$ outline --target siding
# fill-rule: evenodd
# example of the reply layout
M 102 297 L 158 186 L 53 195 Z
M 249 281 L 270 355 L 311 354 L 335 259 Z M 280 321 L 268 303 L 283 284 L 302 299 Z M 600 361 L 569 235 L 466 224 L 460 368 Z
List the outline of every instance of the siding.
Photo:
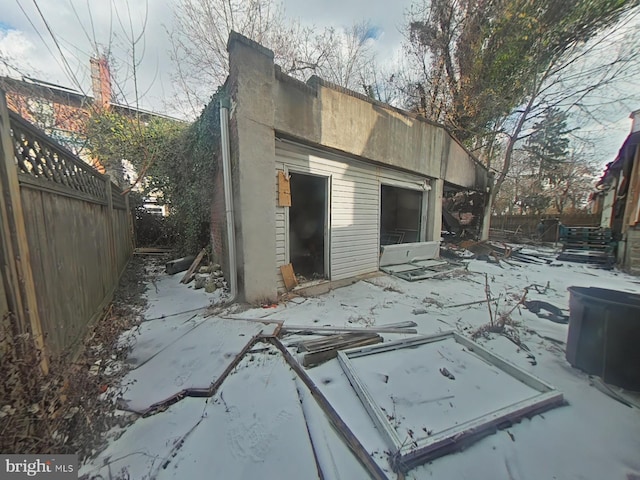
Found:
M 277 282 L 277 288 L 279 292 L 286 290 L 284 284 L 282 276 L 279 269 L 280 266 L 289 263 L 288 253 L 286 252 L 287 242 L 286 236 L 288 229 L 286 225 L 288 222 L 288 217 L 287 213 L 288 207 L 284 207 L 276 206 L 276 266 L 277 270 L 276 274 Z M 276 170 L 274 178 L 274 187 L 276 190 L 276 198 L 278 198 L 278 171 L 285 171 L 284 164 L 280 162 L 278 158 L 276 158 Z
M 636 230 L 635 228 L 631 228 L 627 231 L 626 252 L 625 265 L 623 265 L 624 269 L 629 273 L 633 275 L 640 275 L 640 230 Z
M 278 141 L 276 145 L 276 171 L 274 175 L 274 188 L 277 188 L 277 172 L 281 171 L 311 174 L 329 177 L 329 210 L 330 214 L 329 225 L 330 230 L 329 251 L 331 280 L 338 280 L 378 270 L 379 250 L 379 233 L 380 187 L 381 183 L 421 190 L 427 178 L 359 161 Z M 280 265 L 288 263 L 288 248 L 287 207 L 276 207 L 276 253 L 278 290 L 282 291 L 284 287 L 279 269 Z

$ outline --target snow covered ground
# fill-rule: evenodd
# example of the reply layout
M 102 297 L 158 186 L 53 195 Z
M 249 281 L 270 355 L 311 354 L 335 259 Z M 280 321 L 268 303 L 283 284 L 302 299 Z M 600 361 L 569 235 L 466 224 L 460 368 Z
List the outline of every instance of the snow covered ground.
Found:
M 341 441 L 306 388 L 271 345 L 257 342 L 237 364 L 232 364 L 237 354 L 256 335 L 273 333 L 273 325 L 220 318 L 224 316 L 283 321 L 285 325 L 373 327 L 413 319 L 421 335 L 453 330 L 468 336 L 490 321 L 486 302 L 457 307 L 452 306 L 485 299 L 485 277 L 500 314 L 511 311 L 522 297 L 525 287 L 539 285 L 528 290 L 527 299 L 546 301 L 568 312 L 569 286 L 591 286 L 640 293 L 640 279 L 614 271 L 607 271 L 570 263 L 497 265 L 471 259 L 467 271 L 453 273 L 449 277 L 410 282 L 382 274 L 317 297 L 295 298 L 272 309 L 256 308 L 241 313 L 208 317 L 205 308 L 213 297 L 179 284 L 179 278 L 160 276 L 148 290 L 150 306 L 143 325 L 122 339 L 134 344 L 129 362 L 134 368 L 125 379 L 130 385 L 123 399 L 131 410 L 142 410 L 188 387 L 208 387 L 227 370 L 231 371 L 212 398 L 185 398 L 113 434 L 106 449 L 83 467 L 80 473 L 105 478 L 264 478 L 318 478 L 318 467 L 326 478 L 367 478 L 367 473 Z M 571 367 L 563 356 L 569 326 L 542 319 L 522 307 L 510 313 L 523 348 L 502 335 L 490 334 L 477 342 L 561 391 L 568 404 L 522 421 L 479 441 L 460 452 L 449 454 L 410 471 L 406 478 L 507 479 L 632 479 L 640 477 L 640 409 L 625 406 L 594 387 L 587 375 Z M 397 478 L 388 465 L 385 443 L 344 374 L 337 358 L 307 371 L 322 393 L 389 478 Z M 394 367 L 369 364 L 369 376 Z M 385 341 L 411 337 L 406 334 L 383 334 Z M 439 429 L 444 428 L 443 417 L 431 421 Z M 284 344 L 293 343 L 296 337 L 283 337 Z

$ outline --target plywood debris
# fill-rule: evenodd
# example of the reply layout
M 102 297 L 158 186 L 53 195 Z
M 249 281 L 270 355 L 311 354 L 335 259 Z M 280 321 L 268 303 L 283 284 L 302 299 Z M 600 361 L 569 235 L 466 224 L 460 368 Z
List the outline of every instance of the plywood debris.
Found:
M 166 248 L 146 247 L 144 248 L 136 248 L 133 253 L 136 255 L 154 255 L 163 256 L 171 253 L 171 248 Z
M 366 470 L 370 478 L 376 480 L 387 480 L 387 476 L 358 439 L 339 415 L 327 399 L 314 383 L 306 372 L 292 356 L 287 349 L 277 338 L 273 337 L 268 340 L 278 348 L 293 371 L 298 374 L 299 379 L 307 386 L 311 395 L 316 401 L 325 414 L 337 433 Z
M 290 177 L 282 171 L 278 171 L 278 206 L 283 207 L 290 207 L 291 205 Z
M 288 263 L 290 264 L 280 266 L 280 270 L 282 275 L 285 286 L 288 291 L 294 289 L 298 284 L 298 282 L 295 275 L 292 264 Z
M 308 353 L 303 357 L 303 365 L 308 368 L 321 364 L 336 357 L 339 350 L 376 344 L 381 343 L 384 339 L 378 334 L 365 332 L 363 333 L 346 333 L 334 335 L 315 340 L 309 340 L 301 342 L 298 346 L 298 351 L 303 351 Z
M 197 319 L 197 324 L 192 328 L 185 328 L 181 335 L 163 345 L 151 344 L 152 353 L 144 349 L 140 352 L 148 357 L 146 361 L 128 372 L 123 378 L 123 384 L 128 387 L 122 391 L 118 404 L 121 409 L 144 415 L 186 396 L 209 396 L 236 361 L 260 336 L 274 334 L 277 324 L 265 324 L 254 322 L 234 321 L 217 318 Z M 131 355 L 135 357 L 138 351 L 134 345 Z M 145 347 L 143 342 L 136 344 Z M 205 350 L 208 355 L 202 355 Z

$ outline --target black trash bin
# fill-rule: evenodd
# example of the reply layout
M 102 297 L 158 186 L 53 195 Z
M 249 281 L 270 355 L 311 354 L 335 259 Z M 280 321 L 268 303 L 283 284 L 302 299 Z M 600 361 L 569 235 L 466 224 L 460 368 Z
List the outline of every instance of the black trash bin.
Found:
M 640 391 L 640 295 L 625 292 L 592 287 L 569 287 L 570 297 L 570 313 L 569 330 L 566 351 L 566 358 L 571 365 L 591 374 L 601 376 L 605 382 L 631 390 Z

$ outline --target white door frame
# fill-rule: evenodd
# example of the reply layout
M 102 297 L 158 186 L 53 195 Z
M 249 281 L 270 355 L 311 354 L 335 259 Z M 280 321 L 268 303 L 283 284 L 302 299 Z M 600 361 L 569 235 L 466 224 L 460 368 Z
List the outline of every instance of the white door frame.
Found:
M 381 212 L 382 191 L 381 190 L 383 185 L 392 187 L 421 192 L 422 196 L 421 201 L 420 224 L 419 226 L 418 241 L 422 242 L 426 241 L 427 223 L 428 192 L 430 188 L 427 180 L 425 180 L 423 185 L 390 180 L 379 180 L 378 223 L 378 244 L 380 244 Z
M 324 179 L 325 183 L 325 202 L 324 231 L 323 235 L 324 241 L 324 274 L 327 280 L 331 279 L 330 245 L 331 233 L 331 185 L 332 175 L 317 174 L 301 168 L 291 167 L 285 164 L 284 167 L 284 172 L 288 177 L 290 173 L 316 177 Z M 290 257 L 290 242 L 289 211 L 290 207 L 285 207 L 285 263 L 288 264 L 291 262 Z

